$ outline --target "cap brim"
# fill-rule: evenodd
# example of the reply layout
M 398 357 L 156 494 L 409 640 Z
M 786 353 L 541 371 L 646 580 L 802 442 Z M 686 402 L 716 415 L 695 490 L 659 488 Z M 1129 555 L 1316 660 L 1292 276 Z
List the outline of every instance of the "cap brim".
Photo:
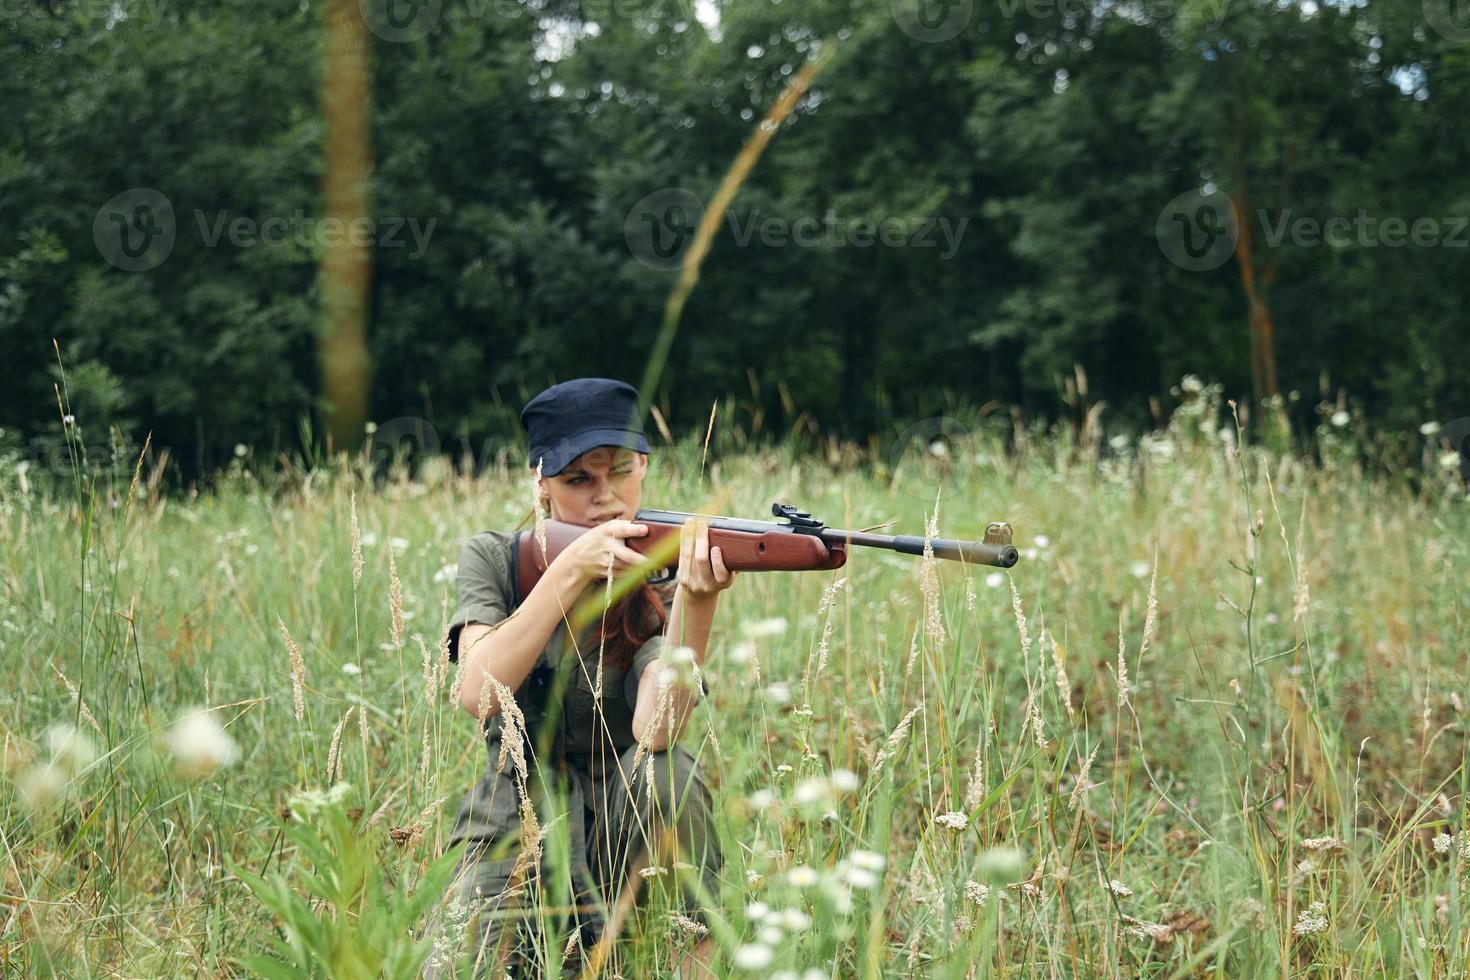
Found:
M 605 446 L 626 448 L 645 453 L 650 452 L 650 447 L 643 433 L 624 429 L 604 428 L 590 430 L 574 435 L 551 447 L 533 447 L 530 458 L 530 467 L 535 468 L 539 457 L 542 462 L 542 476 L 553 476 L 559 473 L 578 457 L 589 450 Z

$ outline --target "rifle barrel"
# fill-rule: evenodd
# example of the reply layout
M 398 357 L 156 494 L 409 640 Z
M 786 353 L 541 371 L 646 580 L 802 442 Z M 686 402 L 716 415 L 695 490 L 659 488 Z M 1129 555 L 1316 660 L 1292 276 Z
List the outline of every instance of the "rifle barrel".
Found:
M 989 544 L 978 541 L 963 541 L 951 539 L 934 538 L 929 541 L 934 557 L 1009 569 L 1017 563 L 1019 555 L 1015 546 Z M 878 548 L 913 555 L 923 555 L 925 539 L 920 536 L 903 535 L 895 536 L 835 529 L 823 529 L 820 535 L 828 542 Z

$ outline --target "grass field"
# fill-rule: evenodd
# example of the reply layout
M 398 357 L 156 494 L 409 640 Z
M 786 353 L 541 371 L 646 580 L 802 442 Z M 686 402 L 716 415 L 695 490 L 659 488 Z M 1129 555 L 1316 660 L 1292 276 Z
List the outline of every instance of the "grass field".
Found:
M 1465 975 L 1470 830 L 1464 827 L 1470 507 L 1444 470 L 1416 493 L 1391 478 L 1363 476 L 1347 436 L 1330 435 L 1321 464 L 1238 444 L 1206 388 L 1158 436 L 1079 451 L 1070 433 L 1024 437 L 1008 451 L 991 427 L 877 471 L 846 451 L 729 453 L 701 474 L 699 445 L 660 449 L 645 485 L 645 505 L 693 510 L 714 496 L 720 513 L 763 518 L 774 500 L 795 503 L 836 526 L 921 534 L 929 517 L 944 537 L 979 537 L 988 520 L 1012 520 L 1024 558 L 1009 574 L 858 550 L 839 573 L 745 574 L 723 598 L 707 664 L 712 693 L 686 733 L 715 789 L 727 862 L 715 929 L 721 975 L 892 976 Z M 9 468 L 0 492 L 0 646 L 10 680 L 0 692 L 0 961 L 7 976 L 239 975 L 288 923 L 321 976 L 393 975 L 375 956 L 406 955 L 439 878 L 417 885 L 442 847 L 458 799 L 485 766 L 484 748 L 449 693 L 455 679 L 437 644 L 455 595 L 452 563 L 469 533 L 516 526 L 530 506 L 530 482 L 519 468 L 463 478 L 443 467 L 373 485 L 345 467 L 263 480 L 243 472 L 249 457 L 213 494 L 162 496 L 122 478 L 82 491 L 42 490 Z M 659 879 L 606 974 L 663 976 L 668 947 L 694 939 L 666 910 Z M 286 884 L 266 904 L 240 875 Z M 364 565 L 354 585 L 353 499 Z M 350 783 L 339 805 L 307 792 Z M 554 878 L 557 822 L 543 819 Z

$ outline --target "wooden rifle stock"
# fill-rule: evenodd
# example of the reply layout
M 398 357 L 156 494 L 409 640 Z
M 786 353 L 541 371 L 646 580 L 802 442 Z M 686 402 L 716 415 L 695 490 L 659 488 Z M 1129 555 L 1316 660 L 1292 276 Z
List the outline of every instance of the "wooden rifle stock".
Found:
M 680 527 L 690 518 L 708 521 L 710 546 L 720 546 L 726 567 L 732 571 L 797 571 L 834 569 L 845 565 L 849 545 L 880 548 L 905 554 L 923 555 L 924 537 L 884 535 L 827 528 L 808 513 L 777 502 L 771 512 L 786 521 L 764 521 L 641 508 L 632 520 L 648 526 L 648 535 L 624 539 L 628 546 L 649 559 L 650 582 L 668 582 L 677 570 Z M 533 529 L 517 533 L 513 555 L 517 605 L 527 596 L 555 557 L 590 527 L 547 519 L 543 523 L 547 545 L 543 551 Z M 982 542 L 931 538 L 929 544 L 936 558 L 1008 568 L 1019 560 L 1008 523 L 991 523 Z

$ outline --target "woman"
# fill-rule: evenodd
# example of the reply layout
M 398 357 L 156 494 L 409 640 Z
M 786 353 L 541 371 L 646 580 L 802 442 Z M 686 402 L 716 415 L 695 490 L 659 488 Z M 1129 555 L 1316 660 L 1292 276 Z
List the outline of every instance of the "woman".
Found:
M 609 567 L 615 579 L 644 560 L 625 541 L 647 532 L 635 522 L 650 449 L 637 420 L 638 392 L 622 382 L 586 377 L 554 386 L 532 399 L 521 412 L 542 509 L 553 519 L 592 527 L 558 555 L 518 607 L 512 608 L 512 534 L 487 530 L 467 540 L 458 565 L 459 604 L 447 634 L 450 658 L 461 663 L 460 705 L 483 723 L 489 763 L 485 774 L 463 800 L 451 839 L 468 843 L 454 893 L 476 918 L 470 930 L 477 975 L 504 973 L 503 965 L 531 931 L 513 913 L 533 902 L 536 883 L 550 896 L 567 894 L 539 876 L 536 816 L 520 797 L 539 803 L 559 787 L 569 804 L 572 883 L 578 933 L 565 945 L 569 969 L 605 930 L 614 938 L 618 928 L 607 929 L 600 908 L 622 909 L 646 878 L 695 875 L 713 896 L 722 859 L 715 835 L 710 795 L 691 752 L 675 742 L 700 694 L 697 684 L 667 676 L 659 657 L 665 643 L 691 648 L 694 663 L 702 665 L 719 594 L 734 582 L 718 548 L 709 547 L 707 525 L 684 527 L 673 597 L 646 582 L 605 612 L 572 643 L 571 612 L 584 599 L 601 603 Z M 507 760 L 501 740 L 521 742 L 514 727 L 507 734 L 500 693 L 511 691 L 526 732 L 524 787 L 518 786 L 514 751 Z M 677 967 L 684 975 L 704 977 L 714 949 L 707 937 Z M 683 899 L 689 917 L 700 922 L 695 888 L 686 888 Z

